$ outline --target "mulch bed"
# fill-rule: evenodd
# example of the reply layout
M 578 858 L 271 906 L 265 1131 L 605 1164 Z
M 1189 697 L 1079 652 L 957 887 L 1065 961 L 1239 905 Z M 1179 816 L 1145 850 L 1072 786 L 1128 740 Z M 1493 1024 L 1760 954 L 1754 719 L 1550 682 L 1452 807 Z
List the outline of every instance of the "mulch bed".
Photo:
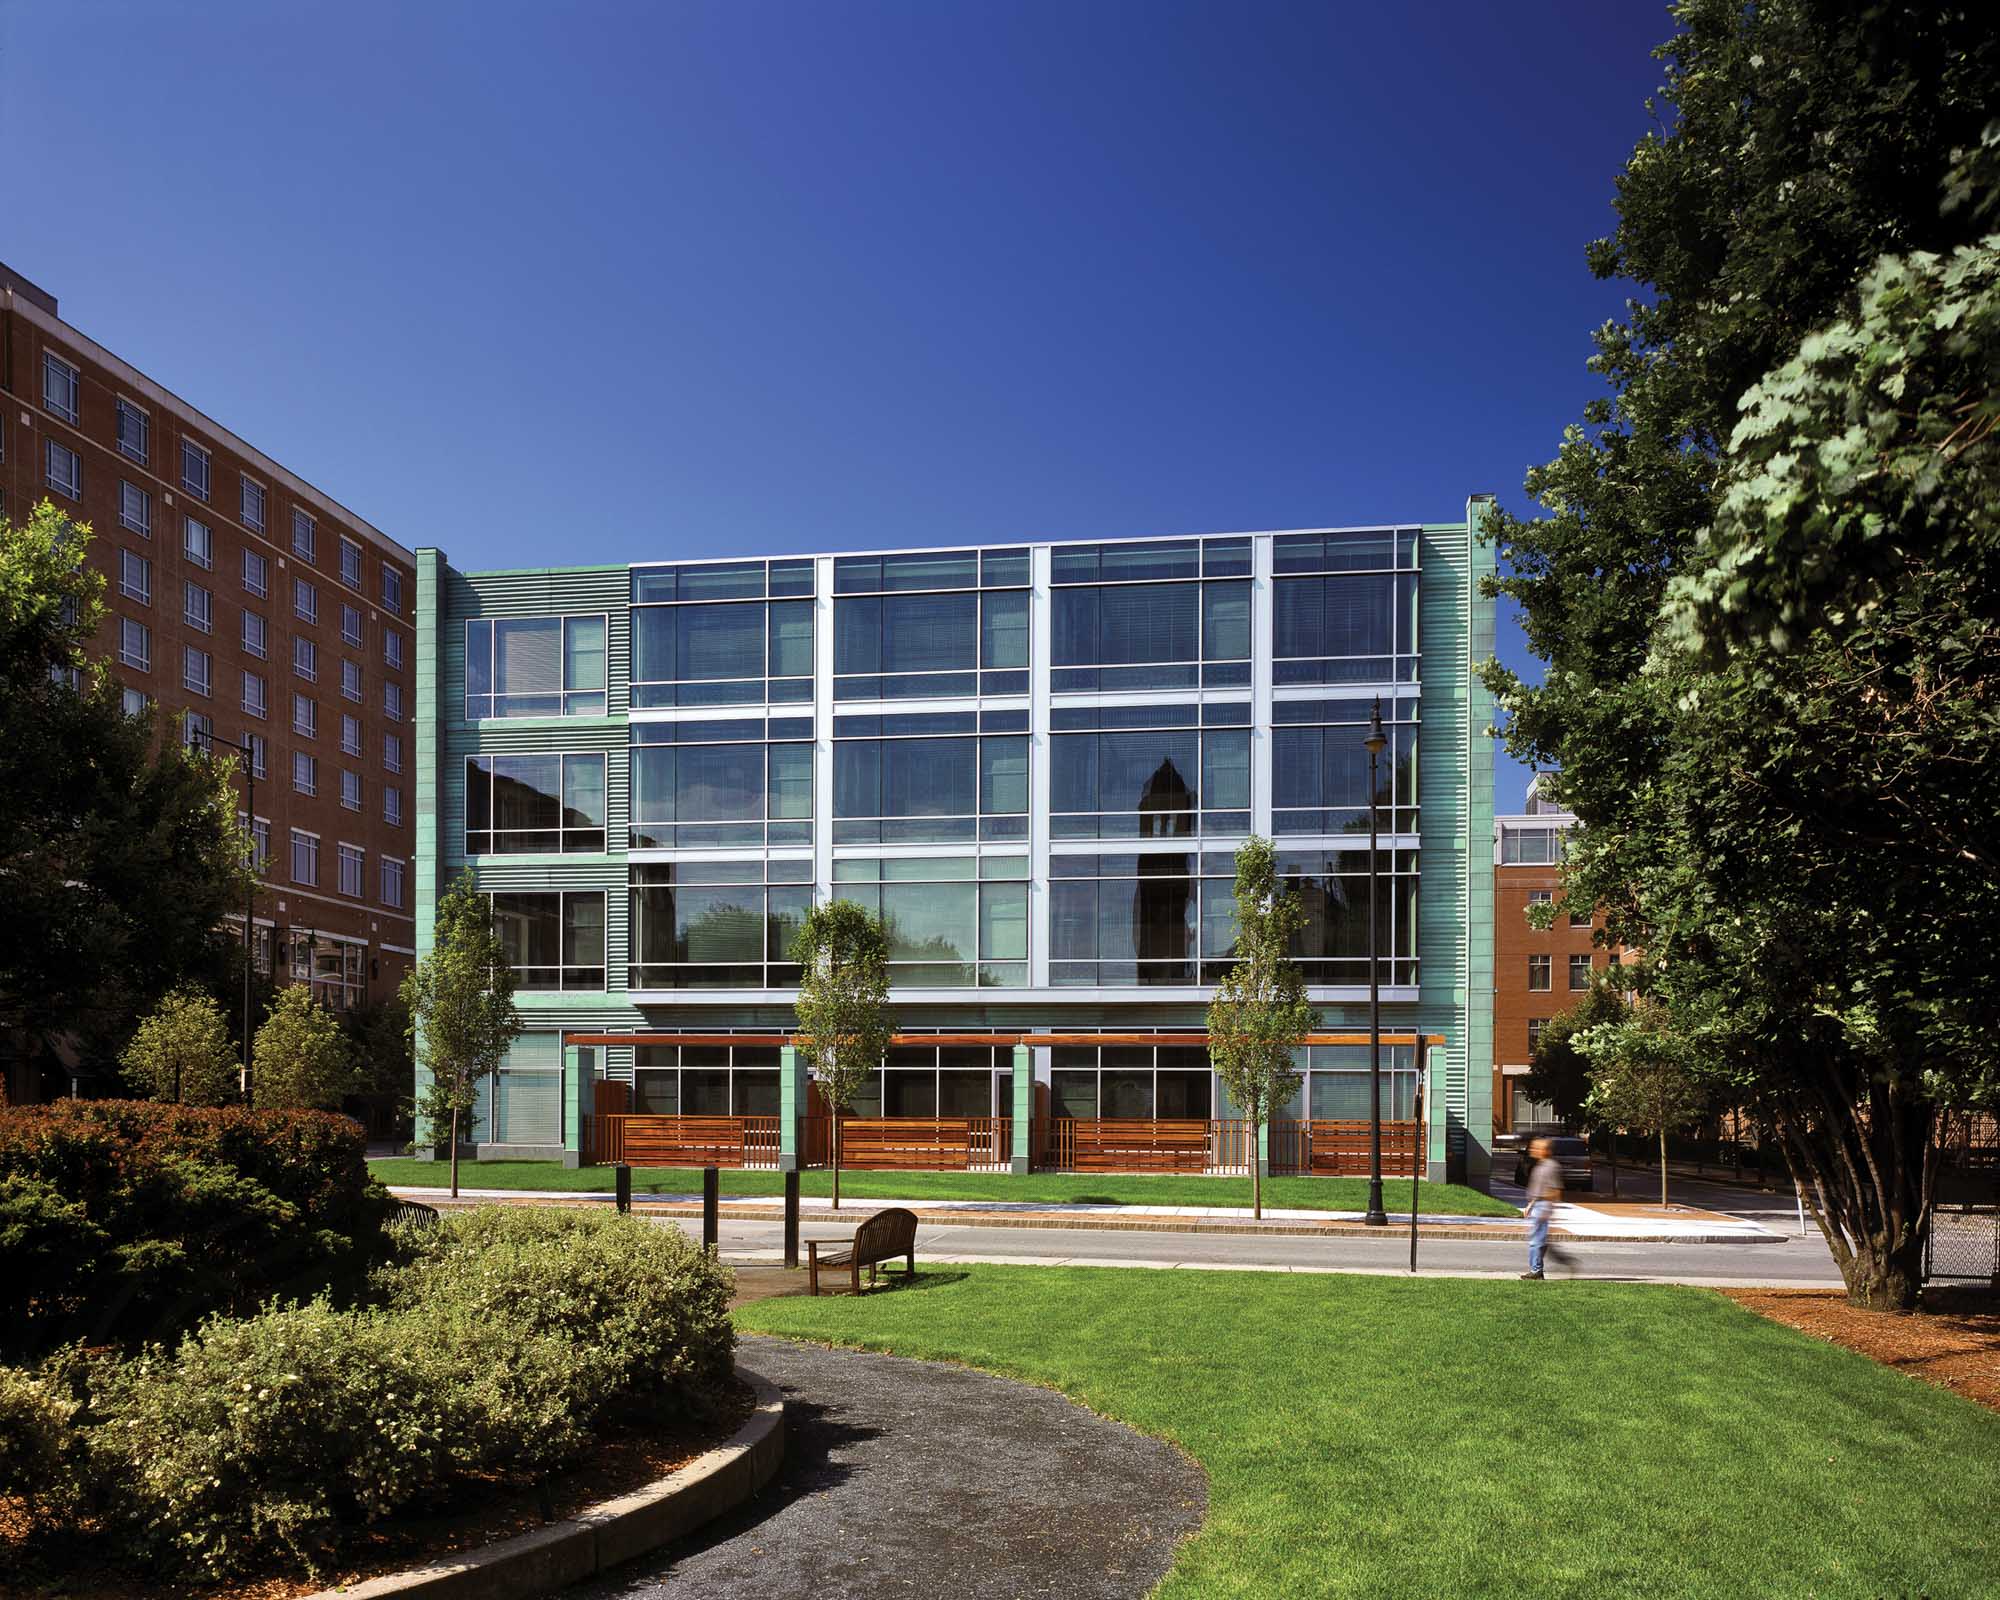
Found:
M 143 1584 L 130 1575 L 108 1571 L 47 1573 L 40 1582 L 12 1580 L 22 1568 L 20 1542 L 24 1529 L 16 1504 L 0 1498 L 0 1569 L 10 1576 L 0 1582 L 0 1596 L 42 1600 L 127 1600 L 136 1595 L 156 1600 L 290 1600 L 512 1537 L 576 1514 L 592 1504 L 630 1492 L 671 1473 L 729 1438 L 754 1410 L 754 1390 L 735 1383 L 715 1419 L 612 1433 L 600 1438 L 585 1461 L 538 1484 L 498 1477 L 468 1480 L 462 1493 L 477 1504 L 430 1516 L 404 1514 L 359 1532 L 337 1567 L 318 1579 L 282 1576 L 219 1583 Z
M 1809 1335 L 1835 1343 L 1984 1406 L 2000 1412 L 2000 1297 L 1977 1290 L 1925 1290 L 1926 1309 L 1906 1314 L 1869 1311 L 1850 1305 L 1840 1290 L 1760 1289 L 1725 1289 L 1720 1292 L 1749 1309 Z

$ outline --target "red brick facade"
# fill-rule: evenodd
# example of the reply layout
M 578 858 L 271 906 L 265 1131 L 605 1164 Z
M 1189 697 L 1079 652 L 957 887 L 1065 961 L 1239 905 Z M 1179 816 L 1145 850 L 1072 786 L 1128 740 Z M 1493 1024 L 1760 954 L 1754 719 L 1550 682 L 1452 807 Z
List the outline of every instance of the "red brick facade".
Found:
M 217 741 L 264 740 L 264 766 L 255 783 L 255 815 L 269 826 L 269 857 L 256 909 L 261 954 L 275 937 L 292 973 L 337 1006 L 385 998 L 408 969 L 414 940 L 414 580 L 411 553 L 59 319 L 53 298 L 0 267 L 0 513 L 21 521 L 43 497 L 94 532 L 88 559 L 106 576 L 106 620 L 96 645 L 119 682 L 173 714 L 207 716 Z M 309 703 L 295 726 L 295 694 Z M 312 764 L 295 775 L 295 756 Z

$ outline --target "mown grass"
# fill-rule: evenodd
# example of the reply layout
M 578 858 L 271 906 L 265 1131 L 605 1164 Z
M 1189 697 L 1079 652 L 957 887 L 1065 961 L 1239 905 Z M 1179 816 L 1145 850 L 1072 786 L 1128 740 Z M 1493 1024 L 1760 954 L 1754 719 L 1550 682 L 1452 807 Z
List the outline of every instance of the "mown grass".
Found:
M 1181 1444 L 1210 1476 L 1210 1518 L 1183 1550 L 1160 1595 L 1189 1596 L 1987 1596 L 2000 1586 L 2000 1418 L 1850 1353 L 1767 1322 L 1706 1291 L 1645 1286 L 1050 1268 L 958 1267 L 919 1274 L 917 1285 L 864 1296 L 756 1301 L 735 1313 L 741 1328 L 975 1366 L 1056 1386 L 1092 1409 Z
M 875 1199 L 1031 1201 L 1045 1203 L 1104 1203 L 1180 1206 L 1250 1206 L 1251 1186 L 1248 1177 L 897 1172 L 855 1172 L 843 1172 L 843 1195 Z M 566 1169 L 557 1161 L 500 1160 L 460 1163 L 460 1184 L 465 1188 L 609 1192 L 615 1183 L 609 1165 Z M 1279 1177 L 1263 1182 L 1266 1207 L 1359 1212 L 1366 1204 L 1365 1178 Z M 1512 1217 L 1517 1208 L 1466 1186 L 1425 1183 L 1419 1189 L 1420 1213 Z M 370 1172 L 391 1186 L 438 1187 L 448 1183 L 448 1165 L 398 1157 L 370 1161 Z M 634 1167 L 632 1176 L 634 1193 L 699 1193 L 702 1179 L 698 1169 Z M 784 1175 L 770 1171 L 725 1170 L 720 1175 L 721 1193 L 742 1196 L 781 1196 Z M 830 1173 L 814 1171 L 802 1174 L 801 1194 L 823 1198 L 831 1193 Z M 1407 1215 L 1409 1181 L 1406 1177 L 1386 1183 L 1386 1205 Z

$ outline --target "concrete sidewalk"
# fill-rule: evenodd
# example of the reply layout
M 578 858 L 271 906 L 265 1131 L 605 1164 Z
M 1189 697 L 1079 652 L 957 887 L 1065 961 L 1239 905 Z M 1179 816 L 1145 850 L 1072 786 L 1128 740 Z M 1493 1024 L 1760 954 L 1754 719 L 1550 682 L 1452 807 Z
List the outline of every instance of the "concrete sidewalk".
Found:
M 849 1195 L 837 1214 L 827 1199 L 801 1198 L 802 1220 L 856 1222 L 881 1209 L 904 1206 L 928 1222 L 984 1227 L 1105 1230 L 1110 1231 L 1384 1237 L 1385 1229 L 1367 1227 L 1360 1212 L 1327 1212 L 1267 1207 L 1260 1222 L 1246 1208 L 995 1201 L 902 1200 Z M 1712 1212 L 1610 1204 L 1586 1206 L 1566 1203 L 1557 1205 L 1551 1232 L 1574 1240 L 1640 1243 L 1755 1244 L 1780 1242 L 1782 1236 L 1755 1222 Z M 1522 1219 L 1426 1213 L 1417 1219 L 1420 1238 L 1505 1240 L 1525 1237 L 1526 1225 Z M 601 1205 L 615 1200 L 609 1191 L 488 1190 L 461 1188 L 458 1203 L 568 1204 Z M 769 1197 L 720 1196 L 722 1217 L 742 1221 L 783 1221 L 783 1204 Z M 634 1195 L 634 1208 L 666 1216 L 699 1215 L 699 1194 Z M 445 1188 L 394 1188 L 398 1197 L 451 1205 Z M 1388 1231 L 1408 1233 L 1409 1213 L 1391 1212 Z

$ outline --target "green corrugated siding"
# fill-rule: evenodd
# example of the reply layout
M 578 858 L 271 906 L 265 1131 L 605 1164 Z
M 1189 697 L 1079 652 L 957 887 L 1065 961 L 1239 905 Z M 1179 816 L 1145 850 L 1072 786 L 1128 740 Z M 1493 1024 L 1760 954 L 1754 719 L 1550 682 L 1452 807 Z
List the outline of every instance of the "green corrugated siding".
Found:
M 1424 529 L 1420 605 L 1422 699 L 1419 743 L 1422 850 L 1419 917 L 1420 1025 L 1447 1041 L 1433 1056 L 1433 1117 L 1428 1131 L 1433 1168 L 1461 1154 L 1474 1181 L 1486 1176 L 1491 1142 L 1491 916 L 1490 867 L 1492 822 L 1490 697 L 1475 676 L 1476 665 L 1491 654 L 1493 602 L 1477 592 L 1480 577 L 1492 571 L 1492 552 L 1460 525 Z

